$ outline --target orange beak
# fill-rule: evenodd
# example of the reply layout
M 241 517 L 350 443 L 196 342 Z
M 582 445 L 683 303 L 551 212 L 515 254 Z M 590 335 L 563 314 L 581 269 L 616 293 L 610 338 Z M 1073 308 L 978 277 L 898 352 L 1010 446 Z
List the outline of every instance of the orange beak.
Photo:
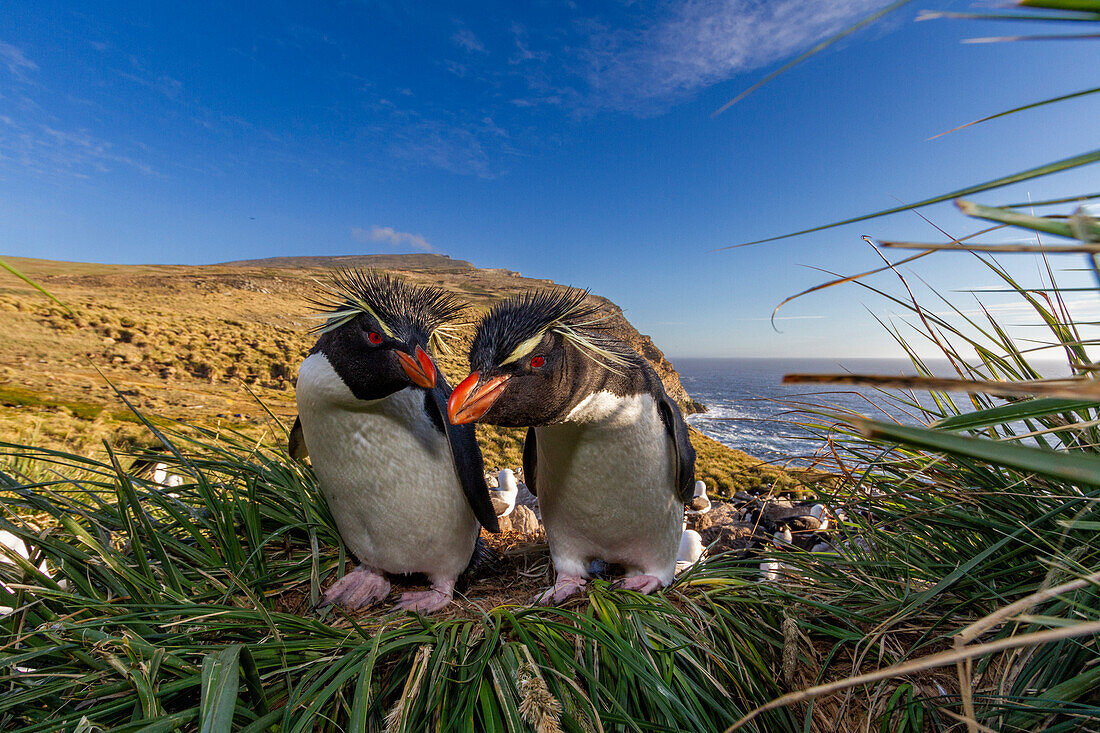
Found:
M 402 367 L 413 383 L 422 388 L 433 389 L 436 383 L 436 369 L 431 359 L 421 347 L 417 346 L 415 352 L 415 359 L 404 352 L 395 350 Z
M 509 377 L 505 375 L 494 377 L 479 387 L 480 372 L 475 371 L 466 378 L 455 388 L 448 401 L 448 419 L 452 424 L 457 425 L 473 422 L 481 418 L 489 409 L 501 394 Z

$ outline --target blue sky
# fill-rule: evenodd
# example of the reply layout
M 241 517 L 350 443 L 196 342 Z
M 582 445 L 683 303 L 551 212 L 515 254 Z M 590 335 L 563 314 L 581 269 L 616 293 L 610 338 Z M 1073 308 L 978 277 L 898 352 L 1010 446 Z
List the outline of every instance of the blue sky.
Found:
M 927 137 L 990 113 L 1096 85 L 1100 45 L 1084 42 L 960 43 L 974 37 L 1038 31 L 1029 26 L 941 20 L 913 22 L 919 9 L 969 10 L 969 2 L 929 2 L 905 8 L 775 80 L 715 119 L 710 113 L 772 68 L 884 4 L 879 0 L 697 0 L 685 3 L 443 4 L 428 6 L 366 2 L 239 5 L 227 3 L 8 3 L 0 17 L 0 253 L 65 260 L 135 263 L 207 263 L 268 256 L 428 251 L 588 288 L 621 304 L 633 322 L 673 356 L 876 356 L 897 353 L 867 309 L 888 319 L 896 309 L 855 287 L 826 290 L 786 306 L 774 332 L 767 318 L 781 299 L 826 279 L 815 267 L 848 274 L 882 263 L 859 236 L 938 241 L 943 237 L 911 213 L 759 246 L 716 252 L 718 248 L 894 206 L 1096 148 L 1100 103 L 1095 96 L 1014 116 L 930 141 Z M 945 292 L 993 285 L 987 271 L 959 254 L 929 257 L 911 270 Z M 976 197 L 990 204 L 1099 189 L 1096 166 Z M 945 205 L 923 212 L 955 235 L 977 229 Z M 1035 261 L 1010 260 L 1028 284 L 1040 284 Z M 1086 315 L 1100 315 L 1100 305 L 1091 295 L 1080 304 Z M 1074 285 L 1082 276 L 1064 272 L 1062 284 Z M 963 308 L 974 308 L 972 296 L 958 293 Z

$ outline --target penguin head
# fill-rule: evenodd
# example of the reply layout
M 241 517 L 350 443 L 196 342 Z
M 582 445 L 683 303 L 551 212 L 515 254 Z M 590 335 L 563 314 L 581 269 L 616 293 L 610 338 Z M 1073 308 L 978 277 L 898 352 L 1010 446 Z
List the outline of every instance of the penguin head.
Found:
M 435 365 L 429 354 L 432 344 L 438 344 L 449 322 L 464 308 L 455 297 L 440 288 L 413 285 L 392 276 L 371 271 L 339 270 L 311 302 L 319 309 L 324 322 L 314 330 L 321 335 L 310 353 L 322 353 L 356 398 L 364 400 L 380 399 L 407 387 L 434 388 L 438 377 Z
M 456 387 L 448 403 L 448 418 L 454 425 L 478 421 L 512 427 L 546 425 L 564 421 L 570 412 L 587 396 L 606 384 L 609 378 L 622 377 L 635 366 L 636 355 L 619 342 L 599 334 L 604 317 L 600 315 L 598 305 L 589 299 L 587 291 L 570 289 L 563 291 L 539 290 L 513 297 L 495 304 L 479 325 L 470 348 L 471 374 Z

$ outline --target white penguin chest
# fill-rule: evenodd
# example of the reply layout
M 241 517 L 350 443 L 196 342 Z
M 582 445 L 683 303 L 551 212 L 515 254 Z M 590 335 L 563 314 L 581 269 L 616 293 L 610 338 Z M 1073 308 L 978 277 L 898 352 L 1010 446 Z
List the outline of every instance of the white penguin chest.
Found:
M 536 428 L 538 450 L 537 483 L 540 504 L 552 547 L 614 562 L 633 561 L 651 553 L 674 558 L 682 512 L 675 485 L 676 466 L 673 445 L 650 394 L 622 398 L 602 391 L 588 398 L 572 411 L 568 423 Z

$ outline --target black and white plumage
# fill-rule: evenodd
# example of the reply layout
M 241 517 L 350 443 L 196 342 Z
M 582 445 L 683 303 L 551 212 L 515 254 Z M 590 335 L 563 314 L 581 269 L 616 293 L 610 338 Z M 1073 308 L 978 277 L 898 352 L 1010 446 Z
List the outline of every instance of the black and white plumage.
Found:
M 823 537 L 817 533 L 828 530 L 829 526 L 828 510 L 823 504 L 814 504 L 807 515 L 790 515 L 778 520 L 775 525 L 779 530 L 794 534 L 789 542 L 804 550 L 811 550 L 822 542 Z
M 537 496 L 557 575 L 556 585 L 541 598 L 558 604 L 585 584 L 593 559 L 621 565 L 628 571 L 623 586 L 646 593 L 673 582 L 682 528 L 683 506 L 693 496 L 695 456 L 680 409 L 667 395 L 654 369 L 627 345 L 602 332 L 601 315 L 585 291 L 542 291 L 517 296 L 495 305 L 479 325 L 470 349 L 471 374 L 453 391 L 447 415 L 455 425 L 477 421 L 513 427 L 528 426 L 523 455 L 524 481 Z
M 316 303 L 325 311 L 320 337 L 299 370 L 296 392 L 300 418 L 291 434 L 290 454 L 309 454 L 321 489 L 344 541 L 361 564 L 331 587 L 323 600 L 354 608 L 382 600 L 390 591 L 386 574 L 425 573 L 433 583 L 431 591 L 407 593 L 398 601 L 398 607 L 429 613 L 451 601 L 454 582 L 473 556 L 479 524 L 497 532 L 497 523 L 484 478 L 483 464 L 472 426 L 450 426 L 445 417 L 450 388 L 426 352 L 435 332 L 462 309 L 454 297 L 439 288 L 414 286 L 387 275 L 354 271 L 339 273 Z

